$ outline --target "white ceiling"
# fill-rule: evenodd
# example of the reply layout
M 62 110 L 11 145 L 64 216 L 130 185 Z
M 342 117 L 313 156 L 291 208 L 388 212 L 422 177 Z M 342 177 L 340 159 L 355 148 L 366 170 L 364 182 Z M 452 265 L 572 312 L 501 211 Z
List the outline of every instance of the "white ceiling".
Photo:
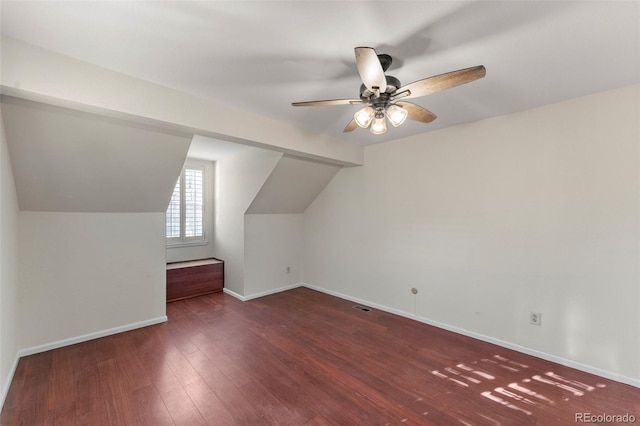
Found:
M 120 72 L 262 114 L 316 132 L 322 132 L 360 144 L 376 143 L 525 109 L 640 82 L 640 2 L 601 1 L 463 2 L 451 1 L 326 1 L 90 2 L 0 2 L 2 34 Z M 370 46 L 395 58 L 389 73 L 405 84 L 428 76 L 481 64 L 488 69 L 484 79 L 414 100 L 439 116 L 430 124 L 409 122 L 379 137 L 360 129 L 346 135 L 341 132 L 358 106 L 293 108 L 290 103 L 296 101 L 357 97 L 360 83 L 352 52 L 355 46 Z
M 269 176 L 247 210 L 247 214 L 302 214 L 342 167 L 300 158 L 283 157 Z
M 187 157 L 197 159 L 211 161 L 218 161 L 226 157 L 242 154 L 259 148 L 221 140 L 199 135 L 195 135 L 192 139 L 188 152 Z
M 188 136 L 158 131 L 154 128 L 125 121 L 4 96 L 0 100 L 20 209 L 24 211 L 73 212 L 164 212 L 185 159 L 191 141 Z

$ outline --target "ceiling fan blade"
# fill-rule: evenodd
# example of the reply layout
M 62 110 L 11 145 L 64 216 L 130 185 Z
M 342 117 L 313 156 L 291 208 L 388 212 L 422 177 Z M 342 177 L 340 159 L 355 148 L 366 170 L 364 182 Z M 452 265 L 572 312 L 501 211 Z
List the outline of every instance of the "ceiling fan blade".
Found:
M 370 90 L 374 92 L 378 89 L 381 94 L 385 92 L 387 85 L 385 74 L 379 59 L 374 49 L 369 47 L 357 47 L 355 50 L 355 57 L 358 71 L 365 86 Z
M 326 106 L 339 105 L 343 105 L 360 104 L 365 102 L 360 99 L 337 99 L 333 100 L 324 100 L 301 102 L 296 102 L 292 103 L 292 106 Z
M 353 131 L 354 130 L 358 127 L 356 122 L 355 119 L 352 119 L 348 124 L 343 131 L 344 133 Z
M 463 69 L 430 77 L 410 83 L 396 90 L 395 94 L 401 94 L 408 91 L 409 93 L 405 98 L 417 97 L 426 95 L 473 81 L 486 76 L 486 70 L 484 66 L 479 66 Z
M 407 118 L 425 123 L 431 122 L 437 118 L 435 114 L 418 105 L 408 102 L 395 102 L 395 104 L 402 107 L 408 111 Z

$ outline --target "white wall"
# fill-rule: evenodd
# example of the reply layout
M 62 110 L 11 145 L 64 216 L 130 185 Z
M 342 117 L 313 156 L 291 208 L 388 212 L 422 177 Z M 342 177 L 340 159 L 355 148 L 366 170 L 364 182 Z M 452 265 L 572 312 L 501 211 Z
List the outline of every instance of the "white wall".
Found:
M 246 297 L 275 290 L 302 282 L 303 214 L 246 214 L 245 219 L 245 268 L 244 293 Z M 288 273 L 286 267 L 290 268 Z
M 244 239 L 245 250 L 244 285 L 244 297 L 255 297 L 280 290 L 302 282 L 302 258 L 303 240 L 302 235 L 303 213 L 317 196 L 335 176 L 341 167 L 335 165 L 304 159 L 283 156 L 279 161 L 247 209 L 244 221 L 245 230 Z
M 19 344 L 21 349 L 28 350 L 63 340 L 134 324 L 162 321 L 165 316 L 166 278 L 165 255 L 164 213 L 61 213 L 20 211 L 19 216 L 19 303 L 20 323 Z
M 216 163 L 216 187 L 214 241 L 214 256 L 225 261 L 225 288 L 241 296 L 245 294 L 244 285 L 244 240 L 244 214 L 260 189 L 282 156 L 282 153 L 256 148 L 251 148 L 236 155 L 229 156 L 219 159 Z
M 17 335 L 17 301 L 18 275 L 17 271 L 18 211 L 18 204 L 6 139 L 2 114 L 0 109 L 0 408 L 2 407 L 9 385 L 18 350 Z
M 307 283 L 456 328 L 531 349 L 640 383 L 640 348 L 639 197 L 640 86 L 636 85 L 552 105 L 365 148 L 364 167 L 343 169 L 306 211 L 304 229 L 304 278 Z M 542 327 L 529 325 L 529 312 L 542 312 Z M 419 288 L 417 297 L 410 293 L 411 287 Z

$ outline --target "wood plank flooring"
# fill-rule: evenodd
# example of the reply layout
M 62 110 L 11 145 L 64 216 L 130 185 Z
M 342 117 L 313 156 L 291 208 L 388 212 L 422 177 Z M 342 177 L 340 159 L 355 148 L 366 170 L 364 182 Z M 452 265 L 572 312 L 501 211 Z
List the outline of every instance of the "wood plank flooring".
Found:
M 640 424 L 640 389 L 625 385 L 376 310 L 367 313 L 352 309 L 353 303 L 304 288 L 300 288 L 243 303 L 221 293 L 167 304 L 169 322 L 21 358 L 0 418 L 1 425 L 403 425 L 550 425 L 575 424 L 576 413 L 634 415 Z

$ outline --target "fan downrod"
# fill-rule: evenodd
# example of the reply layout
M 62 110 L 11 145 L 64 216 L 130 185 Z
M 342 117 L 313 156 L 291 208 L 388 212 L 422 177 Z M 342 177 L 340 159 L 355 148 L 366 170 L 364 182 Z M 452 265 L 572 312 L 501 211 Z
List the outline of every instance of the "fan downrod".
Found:
M 393 61 L 391 56 L 387 54 L 378 54 L 377 56 L 384 72 L 386 72 L 392 63 L 392 61 Z

